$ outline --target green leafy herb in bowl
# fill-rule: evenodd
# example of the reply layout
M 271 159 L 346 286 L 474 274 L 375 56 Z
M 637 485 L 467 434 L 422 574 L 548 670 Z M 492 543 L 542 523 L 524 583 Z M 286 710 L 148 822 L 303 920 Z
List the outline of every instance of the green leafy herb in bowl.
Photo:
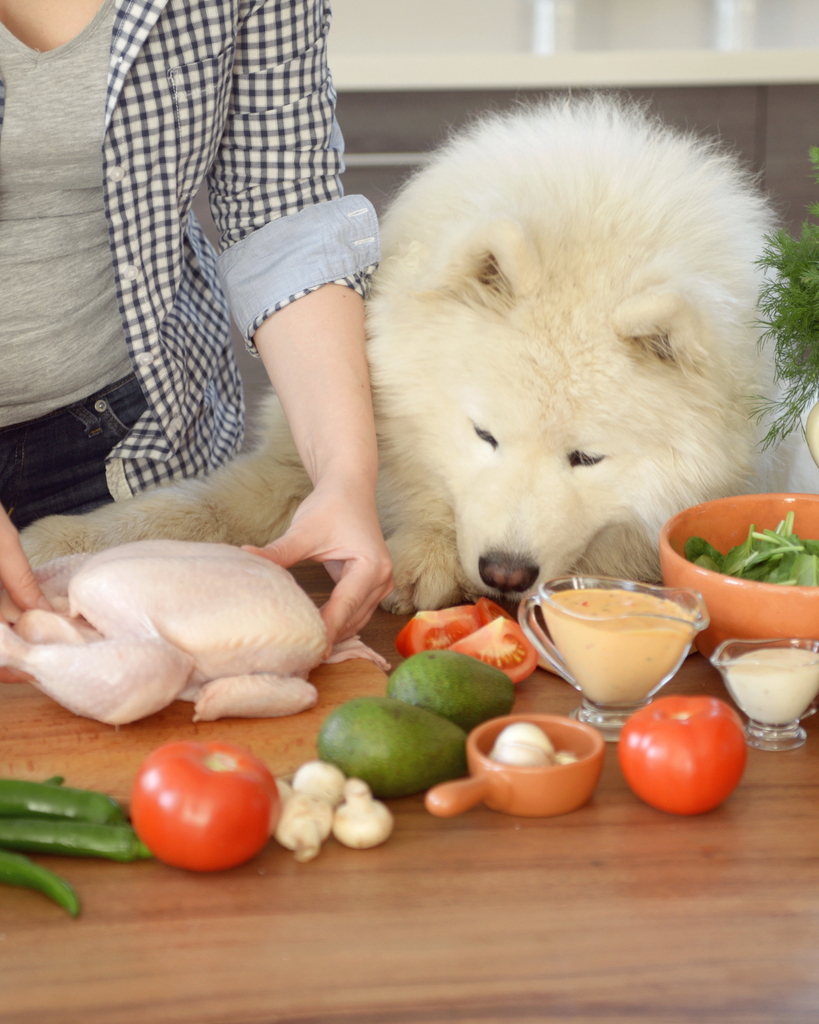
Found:
M 794 514 L 791 510 L 774 530 L 757 531 L 753 523 L 744 542 L 731 548 L 725 555 L 700 536 L 689 537 L 685 544 L 685 556 L 687 560 L 703 568 L 744 579 L 777 584 L 803 586 L 819 586 L 819 540 L 811 539 L 803 540 L 793 532 Z

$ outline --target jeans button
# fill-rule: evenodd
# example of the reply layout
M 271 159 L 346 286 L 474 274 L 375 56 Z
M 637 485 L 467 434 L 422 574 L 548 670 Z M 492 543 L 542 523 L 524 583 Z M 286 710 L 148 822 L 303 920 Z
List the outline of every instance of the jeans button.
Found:
M 106 401 L 102 399 L 96 401 L 94 407 L 96 411 L 101 413 L 105 411 L 108 406 Z

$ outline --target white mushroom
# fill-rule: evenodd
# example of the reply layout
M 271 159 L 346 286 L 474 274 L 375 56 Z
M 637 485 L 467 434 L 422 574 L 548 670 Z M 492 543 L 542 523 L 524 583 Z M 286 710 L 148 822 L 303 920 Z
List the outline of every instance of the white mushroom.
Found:
M 373 798 L 370 788 L 363 780 L 353 778 L 346 781 L 344 788 L 344 802 L 337 808 L 333 817 L 332 831 L 336 839 L 344 845 L 356 849 L 364 849 L 373 847 L 382 843 L 389 837 L 393 829 L 393 816 L 387 807 L 381 802 Z
M 295 852 L 295 859 L 299 862 L 306 862 L 318 855 L 322 843 L 328 836 L 332 827 L 333 809 L 327 801 L 304 792 L 294 792 L 283 804 L 280 818 L 274 834 L 276 841 L 286 848 Z
M 269 825 L 269 831 L 271 835 L 275 835 L 275 830 L 279 822 L 283 806 L 285 802 L 292 794 L 292 789 L 289 782 L 284 778 L 276 778 L 275 781 L 279 798 L 277 802 L 273 802 L 271 808 L 271 815 Z
M 544 767 L 555 763 L 555 753 L 553 745 L 542 729 L 529 722 L 517 722 L 508 726 L 499 734 L 489 755 L 490 759 L 503 764 L 520 767 Z
M 346 776 L 337 766 L 320 760 L 312 760 L 301 765 L 296 772 L 292 781 L 292 787 L 294 791 L 307 793 L 325 800 L 334 808 L 341 802 Z
M 275 780 L 279 795 L 282 804 L 292 795 L 293 791 L 290 782 L 284 778 L 276 778 Z

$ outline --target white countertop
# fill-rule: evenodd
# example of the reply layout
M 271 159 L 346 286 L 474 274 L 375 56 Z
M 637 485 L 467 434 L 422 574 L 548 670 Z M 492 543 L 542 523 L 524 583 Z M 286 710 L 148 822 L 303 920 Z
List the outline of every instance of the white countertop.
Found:
M 586 87 L 637 87 L 794 84 L 819 82 L 819 48 L 805 49 L 754 49 L 726 52 L 702 49 L 693 50 L 573 51 L 542 56 L 528 53 L 405 53 L 361 54 L 331 51 L 331 67 L 336 88 L 345 91 L 372 91 L 440 89 L 492 89 Z

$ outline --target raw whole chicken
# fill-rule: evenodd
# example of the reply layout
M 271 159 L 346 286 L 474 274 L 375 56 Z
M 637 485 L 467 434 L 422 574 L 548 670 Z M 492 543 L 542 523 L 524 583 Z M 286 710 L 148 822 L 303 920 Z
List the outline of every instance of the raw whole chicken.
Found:
M 150 715 L 178 699 L 194 701 L 194 722 L 229 717 L 268 717 L 294 714 L 315 705 L 318 691 L 307 680 L 308 672 L 322 661 L 327 640 L 325 628 L 316 606 L 286 570 L 257 555 L 227 545 L 157 540 L 131 543 L 96 554 L 70 555 L 35 570 L 42 589 L 55 611 L 19 611 L 5 591 L 0 598 L 0 612 L 13 626 L 0 623 L 0 664 L 28 674 L 36 687 L 75 714 L 118 726 Z M 328 662 L 363 656 L 388 669 L 386 662 L 356 639 L 335 646 Z

